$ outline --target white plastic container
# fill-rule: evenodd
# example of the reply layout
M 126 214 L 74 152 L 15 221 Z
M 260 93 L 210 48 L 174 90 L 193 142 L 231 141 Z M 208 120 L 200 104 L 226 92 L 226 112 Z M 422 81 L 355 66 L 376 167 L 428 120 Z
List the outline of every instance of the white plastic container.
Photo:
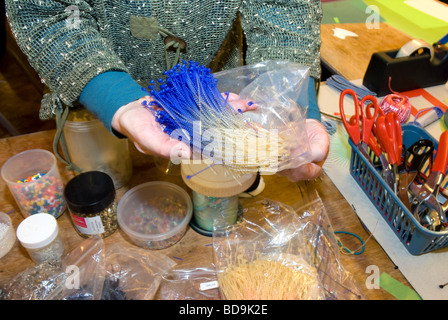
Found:
M 28 217 L 21 222 L 17 229 L 16 234 L 19 241 L 26 250 L 34 262 L 38 264 L 43 262 L 52 260 L 55 261 L 59 261 L 64 253 L 64 246 L 61 238 L 60 238 L 58 225 L 56 220 L 52 215 L 45 213 L 39 213 Z

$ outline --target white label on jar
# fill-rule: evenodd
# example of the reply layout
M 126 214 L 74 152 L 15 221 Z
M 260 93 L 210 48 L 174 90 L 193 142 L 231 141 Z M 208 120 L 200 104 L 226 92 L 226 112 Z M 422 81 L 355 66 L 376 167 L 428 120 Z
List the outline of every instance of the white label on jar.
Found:
M 81 233 L 89 235 L 98 234 L 104 233 L 104 229 L 100 216 L 91 217 L 85 218 L 77 216 L 73 214 L 71 214 L 74 223 L 76 227 Z

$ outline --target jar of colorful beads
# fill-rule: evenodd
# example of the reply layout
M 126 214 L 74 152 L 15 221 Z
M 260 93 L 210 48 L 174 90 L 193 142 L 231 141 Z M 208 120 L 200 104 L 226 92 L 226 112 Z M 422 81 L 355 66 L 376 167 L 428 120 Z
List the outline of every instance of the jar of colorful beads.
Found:
M 211 236 L 215 226 L 223 227 L 234 224 L 237 220 L 238 216 L 239 206 L 238 195 L 248 189 L 254 182 L 256 178 L 256 174 L 249 173 L 245 174 L 240 173 L 221 165 L 211 165 L 206 162 L 192 161 L 184 161 L 181 165 L 181 171 L 182 179 L 192 191 L 193 207 L 193 218 L 190 224 L 192 228 L 201 234 Z
M 24 218 L 34 214 L 43 212 L 53 215 L 56 219 L 66 210 L 66 203 L 63 194 L 63 185 L 57 165 L 56 157 L 49 151 L 41 149 L 30 149 L 17 154 L 6 161 L 1 170 L 1 175 L 15 199 L 21 211 Z

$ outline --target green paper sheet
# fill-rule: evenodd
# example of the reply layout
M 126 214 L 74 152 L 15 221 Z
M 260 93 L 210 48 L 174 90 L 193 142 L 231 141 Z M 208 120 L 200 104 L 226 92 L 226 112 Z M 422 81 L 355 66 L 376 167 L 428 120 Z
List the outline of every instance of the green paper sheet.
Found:
M 403 284 L 384 272 L 380 276 L 380 287 L 392 295 L 399 300 L 422 300 L 420 296 L 412 289 Z
M 416 39 L 421 39 L 431 44 L 439 40 L 448 33 L 448 22 L 439 19 L 414 8 L 404 2 L 407 0 L 363 0 L 368 5 L 374 5 L 378 7 L 381 17 L 385 19 L 385 22 L 403 32 Z

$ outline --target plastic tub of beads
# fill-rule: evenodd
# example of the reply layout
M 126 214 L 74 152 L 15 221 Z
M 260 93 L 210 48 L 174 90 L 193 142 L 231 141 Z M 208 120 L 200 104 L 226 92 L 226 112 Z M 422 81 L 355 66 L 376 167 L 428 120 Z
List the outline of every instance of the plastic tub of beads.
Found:
M 179 186 L 168 182 L 158 181 L 154 181 L 141 184 L 126 192 L 120 200 L 117 209 L 117 217 L 119 226 L 126 234 L 132 242 L 141 247 L 155 250 L 162 249 L 172 246 L 182 238 L 186 231 L 193 214 L 192 202 L 187 192 Z
M 7 160 L 1 169 L 1 175 L 15 199 L 19 207 L 24 218 L 37 213 L 48 213 L 57 218 L 63 214 L 66 208 L 66 203 L 63 194 L 63 183 L 58 169 L 56 157 L 49 151 L 41 149 L 30 149 L 17 154 Z

